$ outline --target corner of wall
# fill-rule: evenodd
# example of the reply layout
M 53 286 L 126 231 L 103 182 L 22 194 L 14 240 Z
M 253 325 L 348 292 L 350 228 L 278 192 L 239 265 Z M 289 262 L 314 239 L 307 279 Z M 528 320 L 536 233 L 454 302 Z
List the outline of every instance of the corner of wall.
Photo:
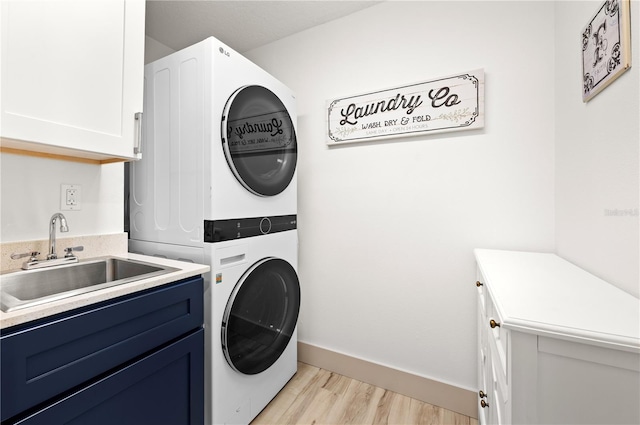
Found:
M 148 36 L 145 36 L 145 48 L 144 63 L 147 64 L 170 54 L 175 52 L 175 50 Z

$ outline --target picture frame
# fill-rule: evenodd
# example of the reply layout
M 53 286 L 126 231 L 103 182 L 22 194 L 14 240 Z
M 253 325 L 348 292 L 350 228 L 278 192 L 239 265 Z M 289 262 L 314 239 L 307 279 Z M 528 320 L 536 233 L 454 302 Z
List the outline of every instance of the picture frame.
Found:
M 627 70 L 631 67 L 631 57 L 630 0 L 605 0 L 584 28 L 582 32 L 583 102 L 588 102 Z
M 415 83 L 377 90 L 357 95 L 334 98 L 327 101 L 327 145 L 333 146 L 384 139 L 408 137 L 465 130 L 476 130 L 484 127 L 484 69 L 478 69 Z

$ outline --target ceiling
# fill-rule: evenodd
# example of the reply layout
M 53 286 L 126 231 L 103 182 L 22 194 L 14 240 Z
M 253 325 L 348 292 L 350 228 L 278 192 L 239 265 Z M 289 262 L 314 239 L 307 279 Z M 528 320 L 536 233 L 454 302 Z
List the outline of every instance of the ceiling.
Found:
M 379 3 L 381 1 L 327 1 L 295 0 L 279 1 L 261 0 L 257 1 L 241 0 L 228 1 L 218 0 L 146 0 L 146 35 L 175 50 L 179 50 L 202 40 L 210 36 L 214 36 L 238 52 L 242 53 L 318 25 L 334 20 Z

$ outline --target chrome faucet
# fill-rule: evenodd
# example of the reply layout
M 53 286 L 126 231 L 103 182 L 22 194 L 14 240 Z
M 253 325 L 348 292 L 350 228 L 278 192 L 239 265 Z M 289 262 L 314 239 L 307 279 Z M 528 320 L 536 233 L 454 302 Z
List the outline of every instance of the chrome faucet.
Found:
M 68 232 L 69 230 L 66 219 L 64 215 L 60 213 L 56 213 L 50 218 L 49 235 L 49 253 L 46 258 L 49 260 L 53 259 L 57 259 L 56 248 L 56 232 L 55 228 L 56 220 L 60 220 L 60 232 Z
M 51 218 L 49 224 L 49 252 L 44 260 L 36 258 L 41 253 L 36 251 L 31 251 L 24 253 L 15 253 L 11 254 L 11 259 L 17 259 L 26 257 L 30 257 L 29 261 L 23 263 L 22 269 L 27 270 L 76 263 L 80 261 L 73 253 L 73 251 L 83 251 L 83 246 L 78 246 L 65 248 L 66 255 L 58 259 L 56 252 L 56 220 L 60 221 L 60 232 L 68 232 L 69 230 L 65 216 L 60 213 L 56 213 Z

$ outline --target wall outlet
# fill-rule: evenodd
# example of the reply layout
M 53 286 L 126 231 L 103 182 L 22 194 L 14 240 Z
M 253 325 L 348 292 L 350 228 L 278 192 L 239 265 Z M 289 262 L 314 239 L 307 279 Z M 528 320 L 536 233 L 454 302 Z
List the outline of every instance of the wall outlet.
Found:
M 81 185 L 77 185 L 61 184 L 61 210 L 81 210 Z

